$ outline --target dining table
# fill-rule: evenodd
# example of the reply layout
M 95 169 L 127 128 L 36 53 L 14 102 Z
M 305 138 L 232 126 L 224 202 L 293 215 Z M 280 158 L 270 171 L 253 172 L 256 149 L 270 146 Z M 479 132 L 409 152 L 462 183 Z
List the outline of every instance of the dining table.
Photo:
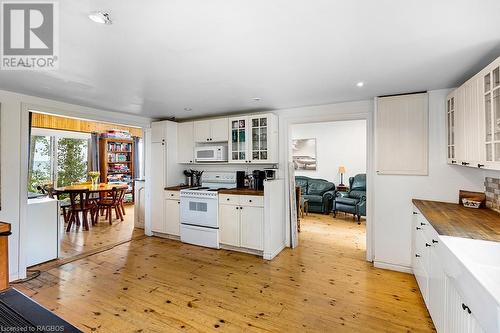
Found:
M 116 184 L 102 183 L 97 185 L 87 184 L 78 184 L 59 187 L 54 188 L 55 193 L 62 193 L 70 191 L 78 190 L 87 191 L 87 190 L 91 193 L 95 193 L 110 192 L 113 188 L 120 189 L 127 189 L 128 185 L 124 183 L 122 184 Z

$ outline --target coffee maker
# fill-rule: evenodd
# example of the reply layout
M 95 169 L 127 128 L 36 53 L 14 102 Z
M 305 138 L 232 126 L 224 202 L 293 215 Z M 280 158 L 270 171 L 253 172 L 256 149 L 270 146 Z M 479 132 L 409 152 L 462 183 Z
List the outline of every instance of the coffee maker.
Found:
M 254 170 L 253 173 L 254 185 L 253 189 L 256 190 L 263 191 L 264 189 L 264 182 L 266 178 L 266 172 L 262 170 Z

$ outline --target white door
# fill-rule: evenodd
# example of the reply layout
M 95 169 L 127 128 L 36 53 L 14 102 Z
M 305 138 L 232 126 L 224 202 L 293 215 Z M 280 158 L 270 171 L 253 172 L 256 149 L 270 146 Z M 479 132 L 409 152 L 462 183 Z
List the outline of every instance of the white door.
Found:
M 229 163 L 247 163 L 249 159 L 248 152 L 248 117 L 236 117 L 229 119 L 229 138 L 230 136 L 228 151 L 228 159 Z
M 240 207 L 241 221 L 241 247 L 258 250 L 263 250 L 263 227 L 264 213 L 262 207 L 253 207 L 246 206 Z
M 165 233 L 172 235 L 179 236 L 180 234 L 180 201 L 178 200 L 165 199 Z
M 163 196 L 165 184 L 165 165 L 166 147 L 164 143 L 155 142 L 151 144 L 151 210 L 151 230 L 157 232 L 165 232 L 165 227 L 163 203 Z
M 227 144 L 228 138 L 228 118 L 222 118 L 218 119 L 215 119 L 211 120 L 210 125 L 211 129 L 210 142 L 226 142 Z
M 211 133 L 210 120 L 203 120 L 201 121 L 195 121 L 194 124 L 194 138 L 196 143 L 205 143 L 210 142 Z
M 178 123 L 178 144 L 177 155 L 178 163 L 194 163 L 194 126 L 193 122 L 188 122 L 184 123 Z
M 233 246 L 240 247 L 240 211 L 239 206 L 229 205 L 219 205 L 219 221 L 220 243 Z

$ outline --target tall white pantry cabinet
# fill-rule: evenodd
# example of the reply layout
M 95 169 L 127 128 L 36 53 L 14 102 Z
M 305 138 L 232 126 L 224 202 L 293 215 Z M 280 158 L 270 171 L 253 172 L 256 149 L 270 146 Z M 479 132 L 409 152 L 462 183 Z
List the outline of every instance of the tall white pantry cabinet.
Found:
M 171 234 L 177 237 L 178 212 L 168 213 L 168 208 L 179 205 L 168 201 L 168 192 L 164 188 L 179 184 L 182 173 L 181 165 L 177 164 L 177 123 L 169 121 L 152 122 L 151 137 L 151 228 L 153 232 L 160 233 Z
M 447 159 L 449 164 L 496 170 L 500 170 L 500 58 L 497 59 L 458 88 L 453 91 L 448 95 L 446 103 L 447 153 Z

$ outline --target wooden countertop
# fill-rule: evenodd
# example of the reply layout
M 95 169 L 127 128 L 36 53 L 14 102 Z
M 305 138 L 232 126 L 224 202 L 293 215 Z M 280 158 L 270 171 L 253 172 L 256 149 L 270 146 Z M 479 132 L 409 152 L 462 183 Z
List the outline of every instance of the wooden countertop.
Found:
M 11 225 L 7 223 L 1 222 L 0 223 L 0 233 L 9 232 L 10 232 L 11 228 Z
M 227 189 L 219 190 L 219 194 L 241 195 L 261 196 L 265 195 L 264 194 L 264 191 L 255 190 L 251 189 L 245 189 L 236 188 L 232 189 Z
M 422 200 L 413 199 L 413 203 L 440 235 L 467 238 L 500 242 L 500 214 L 490 209 L 476 209 L 466 208 L 459 204 Z
M 164 190 L 169 191 L 180 191 L 180 190 L 189 188 L 192 186 L 184 185 L 177 185 L 179 186 L 175 186 L 165 187 Z

